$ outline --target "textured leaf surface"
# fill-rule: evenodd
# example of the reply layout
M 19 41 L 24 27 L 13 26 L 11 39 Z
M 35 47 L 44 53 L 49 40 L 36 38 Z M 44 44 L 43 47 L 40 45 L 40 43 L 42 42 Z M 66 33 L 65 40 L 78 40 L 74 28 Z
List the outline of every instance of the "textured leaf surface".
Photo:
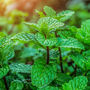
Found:
M 84 69 L 85 69 L 85 63 L 87 62 L 85 58 L 81 55 L 79 54 L 75 54 L 77 55 L 73 55 L 71 56 L 72 60 L 76 63 L 75 64 Z
M 27 33 L 23 32 L 18 34 L 17 34 L 12 37 L 11 39 L 13 40 L 17 40 L 21 41 L 26 42 L 30 41 L 34 39 L 34 35 L 32 34 Z
M 0 67 L 0 79 L 7 75 L 7 74 L 9 71 L 9 66 L 8 65 L 4 65 L 1 69 Z
M 42 17 L 44 18 L 40 18 L 37 23 L 38 24 L 32 23 L 24 23 L 28 25 L 35 30 L 45 34 L 47 34 L 52 31 L 56 31 L 55 30 L 60 28 L 60 27 L 64 26 L 64 23 L 60 22 L 57 20 L 53 18 L 49 17 Z
M 14 57 L 14 48 L 13 50 L 12 45 L 6 45 L 1 48 L 0 49 L 0 60 L 1 58 L 0 62 L 2 63 L 6 63 L 7 65 L 8 61 L 9 60 Z
M 39 25 L 38 25 L 34 23 L 29 23 L 25 22 L 25 24 L 31 26 L 29 27 L 37 31 L 39 30 Z
M 54 11 L 51 7 L 45 6 L 44 9 L 44 11 L 48 17 L 55 17 L 56 15 L 56 11 Z
M 50 49 L 50 59 L 57 59 L 59 55 L 59 51 L 57 50 L 52 49 L 51 51 Z
M 57 17 L 60 18 L 60 21 L 65 21 L 69 19 L 70 19 L 70 17 L 76 12 L 69 10 L 65 10 L 67 11 L 63 11 L 57 14 Z
M 76 36 L 78 39 L 86 44 L 89 44 L 90 46 L 90 19 L 85 21 L 84 21 L 81 26 L 81 29 L 79 29 L 76 35 Z
M 72 32 L 68 30 L 69 31 L 62 30 L 64 31 L 60 31 L 59 30 L 58 35 L 63 38 L 73 37 L 74 36 L 74 32 L 73 34 Z
M 18 80 L 15 80 L 11 82 L 9 90 L 22 90 L 24 86 L 22 82 Z
M 69 39 L 58 39 L 60 43 L 58 43 L 59 45 L 58 46 L 66 48 L 73 48 L 84 49 L 84 47 L 82 43 L 80 43 L 77 39 L 71 38 L 67 38 Z M 61 41 L 60 42 L 60 40 L 61 40 Z
M 7 61 L 14 57 L 14 53 L 13 44 L 11 40 L 10 41 L 10 37 L 4 37 L 0 39 L 0 64 L 7 64 L 9 62 Z
M 46 86 L 45 88 L 37 89 L 40 90 L 61 90 L 57 87 L 51 86 Z
M 34 65 L 32 66 L 32 72 L 31 72 L 31 81 L 32 81 L 32 83 L 35 86 L 39 88 L 42 88 L 48 85 L 48 84 L 50 84 L 55 78 L 56 77 L 56 65 L 54 64 L 54 65 L 51 64 L 50 65 L 47 65 L 44 63 L 43 60 L 41 61 L 41 60 L 37 60 L 38 62 L 35 63 Z M 38 63 L 39 62 L 39 63 Z
M 53 30 L 54 31 L 59 28 L 63 26 L 65 24 L 63 23 L 58 21 L 58 20 L 48 17 L 44 17 L 44 18 L 39 19 L 38 24 L 40 27 L 41 31 L 48 30 L 48 31 L 52 31 Z
M 41 33 L 37 33 L 35 36 L 35 37 L 39 43 L 45 46 L 52 46 L 56 44 L 57 43 L 57 39 L 55 38 L 53 38 L 45 39 L 44 35 L 40 34 Z
M 13 63 L 10 65 L 10 69 L 12 72 L 23 73 L 31 73 L 31 65 L 26 65 L 22 63 L 18 64 L 20 63 Z
M 72 81 L 71 79 L 68 83 L 63 84 L 62 88 L 63 86 L 63 90 L 84 90 L 87 85 L 88 80 L 87 79 L 85 76 L 77 76 L 79 77 L 75 77 Z
M 83 54 L 83 55 L 86 60 L 86 63 L 85 61 L 86 65 L 86 67 L 89 71 L 90 69 L 90 50 L 86 50 L 88 51 L 84 51 Z
M 6 45 L 11 45 L 12 43 L 12 42 L 9 37 L 5 38 L 7 37 L 4 37 L 0 39 L 0 47 L 4 47 Z

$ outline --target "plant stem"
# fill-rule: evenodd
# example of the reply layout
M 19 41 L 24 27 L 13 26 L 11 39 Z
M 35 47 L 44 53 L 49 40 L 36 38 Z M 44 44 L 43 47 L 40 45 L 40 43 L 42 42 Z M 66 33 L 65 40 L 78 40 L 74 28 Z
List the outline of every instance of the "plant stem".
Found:
M 6 79 L 6 77 L 3 77 L 4 82 L 5 84 L 6 90 L 9 90 L 8 87 Z
M 47 64 L 49 64 L 49 47 L 47 45 Z
M 80 54 L 84 53 L 83 52 L 83 50 L 81 50 Z
M 63 67 L 62 60 L 61 50 L 59 46 L 58 48 L 59 52 L 59 58 L 60 62 L 61 72 L 64 73 Z M 58 37 L 57 32 L 55 32 L 55 36 Z
M 59 58 L 60 62 L 61 72 L 64 73 L 62 62 L 61 50 L 59 46 L 58 51 L 59 49 Z

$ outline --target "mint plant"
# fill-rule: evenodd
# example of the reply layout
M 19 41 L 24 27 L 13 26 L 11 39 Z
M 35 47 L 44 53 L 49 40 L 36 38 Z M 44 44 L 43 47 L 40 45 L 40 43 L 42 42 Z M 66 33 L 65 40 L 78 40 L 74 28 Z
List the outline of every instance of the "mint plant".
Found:
M 90 21 L 89 19 L 85 21 L 82 23 L 80 29 L 75 26 L 71 26 L 67 24 L 68 20 L 73 16 L 75 12 L 70 10 L 63 11 L 58 13 L 50 7 L 46 6 L 44 8 L 44 12 L 39 11 L 35 11 L 40 15 L 40 19 L 35 23 L 29 22 L 24 22 L 25 26 L 26 24 L 30 30 L 31 31 L 24 31 L 20 33 L 15 34 L 7 35 L 2 34 L 0 37 L 0 54 L 1 58 L 0 63 L 0 89 L 7 90 L 70 90 L 89 90 L 89 86 L 90 78 L 89 79 L 90 71 L 90 50 L 89 43 L 90 39 L 89 35 L 90 31 Z

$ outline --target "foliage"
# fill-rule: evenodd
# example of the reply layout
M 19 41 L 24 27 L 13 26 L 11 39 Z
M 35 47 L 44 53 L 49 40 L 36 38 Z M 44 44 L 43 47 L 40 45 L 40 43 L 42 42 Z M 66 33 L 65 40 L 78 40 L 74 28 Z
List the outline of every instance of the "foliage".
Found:
M 69 81 L 69 83 L 65 83 L 63 86 L 63 90 L 69 90 L 67 89 L 72 90 L 84 90 L 86 86 L 88 81 L 87 82 L 87 78 L 83 76 L 77 76 L 79 77 L 75 77 L 74 79 Z
M 10 86 L 10 90 L 22 90 L 23 88 L 23 83 L 22 82 L 18 80 L 13 80 L 15 81 L 12 81 Z
M 85 43 L 86 44 L 90 44 L 90 33 L 89 35 L 90 31 L 90 19 L 86 20 L 86 21 L 82 23 L 80 30 L 78 30 L 76 35 L 78 39 Z
M 1 79 L 5 76 L 6 76 L 9 71 L 9 66 L 8 65 L 4 65 L 1 69 L 0 67 L 0 79 Z
M 0 83 L 0 90 L 5 90 L 5 85 L 3 80 L 1 78 Z
M 40 19 L 36 22 L 26 22 L 24 17 L 27 17 L 27 13 L 24 13 L 16 10 L 12 12 L 8 18 L 6 17 L 0 18 L 0 27 L 2 28 L 2 32 L 0 32 L 0 90 L 89 90 L 90 78 L 89 79 L 90 71 L 90 23 L 90 19 L 84 20 L 80 26 L 79 28 L 74 25 L 72 27 L 69 20 L 75 15 L 77 10 L 76 10 L 74 6 L 75 11 L 71 10 L 67 10 L 59 12 L 57 12 L 49 6 L 45 6 L 42 11 L 35 10 L 40 15 Z M 22 31 L 17 31 L 17 30 L 21 30 Z
M 26 65 L 22 63 L 18 64 L 19 63 L 12 63 L 10 66 L 10 67 L 11 72 L 15 73 L 13 72 L 18 73 L 31 73 L 31 66 L 30 65 Z
M 46 86 L 54 80 L 56 76 L 56 65 L 44 65 L 46 64 L 42 62 L 43 60 L 39 62 L 39 59 L 38 62 L 33 65 L 31 75 L 32 84 L 35 86 L 37 86 L 39 88 L 45 87 Z

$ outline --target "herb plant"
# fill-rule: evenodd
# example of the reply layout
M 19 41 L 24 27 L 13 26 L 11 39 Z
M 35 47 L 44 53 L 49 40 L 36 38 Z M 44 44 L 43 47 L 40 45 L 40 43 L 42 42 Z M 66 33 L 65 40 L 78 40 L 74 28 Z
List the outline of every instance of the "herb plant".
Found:
M 43 10 L 45 10 L 43 12 L 35 10 L 40 15 L 40 19 L 35 23 L 28 22 L 24 22 L 25 26 L 26 24 L 30 30 L 31 31 L 24 31 L 20 33 L 8 35 L 4 35 L 4 33 L 1 33 L 0 40 L 0 58 L 1 56 L 0 63 L 0 90 L 89 90 L 90 88 L 89 84 L 90 82 L 90 76 L 89 78 L 90 72 L 90 46 L 89 48 L 90 42 L 90 19 L 86 20 L 82 23 L 80 28 L 74 27 L 76 26 L 71 26 L 67 24 L 68 20 L 76 13 L 74 11 L 68 10 L 57 13 L 51 7 L 45 6 Z

